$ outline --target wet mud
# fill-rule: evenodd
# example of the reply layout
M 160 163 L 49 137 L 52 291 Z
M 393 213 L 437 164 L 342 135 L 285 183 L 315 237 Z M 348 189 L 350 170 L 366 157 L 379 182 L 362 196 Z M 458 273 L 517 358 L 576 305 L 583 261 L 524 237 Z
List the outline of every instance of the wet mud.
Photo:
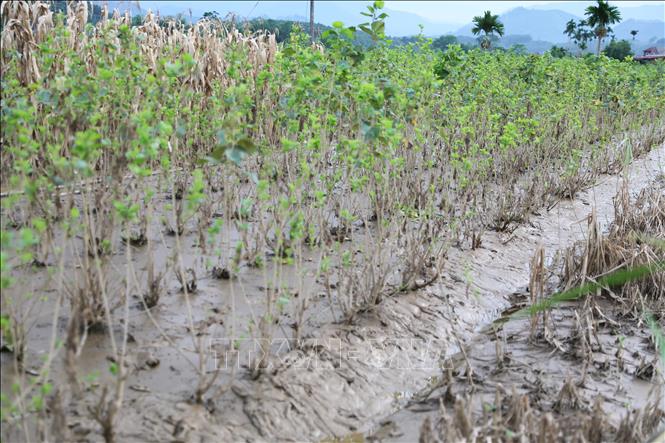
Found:
M 281 267 L 283 287 L 313 293 L 302 343 L 293 343 L 290 319 L 296 314 L 287 310 L 277 326 L 269 369 L 258 378 L 252 376 L 246 357 L 261 348 L 242 327 L 261 311 L 266 289 L 265 273 L 274 272 L 270 262 L 263 270 L 247 269 L 231 280 L 213 278 L 202 256 L 184 256 L 185 265 L 197 273 L 197 292 L 190 294 L 195 324 L 208 337 L 209 353 L 219 349 L 205 371 L 214 372 L 216 365 L 225 365 L 217 384 L 226 388 L 204 405 L 193 404 L 191 397 L 197 378 L 191 362 L 197 361 L 180 284 L 174 279 L 167 279 L 167 292 L 148 316 L 137 297 L 131 308 L 130 346 L 132 371 L 128 381 L 126 399 L 118 419 L 118 441 L 360 441 L 417 441 L 442 415 L 441 408 L 467 410 L 471 414 L 490 414 L 486 405 L 496 405 L 498 391 L 507 405 L 527 397 L 532 410 L 586 412 L 591 418 L 599 407 L 617 427 L 633 409 L 648 407 L 657 397 L 663 375 L 644 367 L 652 362 L 656 352 L 649 344 L 649 329 L 644 325 L 623 325 L 609 314 L 593 340 L 586 366 L 566 340 L 581 321 L 577 303 L 560 306 L 552 313 L 560 348 L 531 340 L 528 319 L 496 322 L 527 302 L 531 259 L 540 247 L 548 264 L 562 250 L 587 236 L 587 219 L 592 211 L 603 230 L 613 221 L 613 197 L 626 179 L 633 197 L 665 176 L 665 146 L 658 147 L 632 163 L 622 174 L 600 176 L 595 185 L 538 213 L 511 232 L 486 232 L 478 249 L 449 248 L 443 275 L 434 283 L 418 290 L 385 298 L 376 307 L 357 316 L 352 324 L 335 321 L 322 283 L 313 278 L 321 256 L 305 255 L 301 276 Z M 105 379 L 110 351 L 106 334 L 90 333 L 78 361 L 79 374 Z M 85 412 L 98 396 L 94 382 L 79 403 L 70 405 L 72 420 L 67 424 L 74 438 L 83 441 L 100 439 L 97 425 Z M 29 371 L 47 351 L 52 329 L 50 310 L 44 305 L 29 333 L 31 348 L 25 363 Z M 233 336 L 242 340 L 240 351 L 229 356 L 217 338 Z M 172 239 L 156 245 L 155 258 L 162 266 L 171 254 Z M 11 357 L 2 353 L 3 392 L 10 388 Z M 49 277 L 38 273 L 26 289 L 34 292 L 49 287 Z M 133 258 L 140 273 L 145 273 L 146 252 L 138 250 Z M 184 237 L 185 251 L 197 242 L 193 235 Z M 616 366 L 618 347 L 622 348 L 622 369 Z M 611 312 L 611 307 L 598 302 L 601 312 Z M 229 248 L 236 232 L 226 241 Z M 64 318 L 57 327 L 65 328 Z

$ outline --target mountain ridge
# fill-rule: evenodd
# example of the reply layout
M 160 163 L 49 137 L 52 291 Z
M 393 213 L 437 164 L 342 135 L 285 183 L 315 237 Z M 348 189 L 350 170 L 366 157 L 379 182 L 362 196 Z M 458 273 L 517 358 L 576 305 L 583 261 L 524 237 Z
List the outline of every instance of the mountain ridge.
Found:
M 567 42 L 568 38 L 563 32 L 567 22 L 571 20 L 580 21 L 584 16 L 578 16 L 562 10 L 525 8 L 520 6 L 498 15 L 504 25 L 507 34 L 529 34 L 535 40 L 542 40 L 559 44 Z M 635 29 L 639 31 L 637 41 L 650 41 L 665 37 L 665 21 L 651 19 L 649 20 L 631 18 L 623 21 L 614 27 L 616 38 L 632 40 L 630 30 Z M 471 36 L 472 23 L 468 23 L 456 31 L 456 35 Z
M 309 20 L 308 1 L 257 2 L 227 1 L 223 2 L 191 1 L 186 3 L 159 1 L 141 1 L 142 9 L 137 9 L 136 2 L 112 0 L 107 2 L 111 10 L 115 7 L 123 9 L 131 6 L 133 14 L 145 14 L 148 9 L 159 10 L 162 15 L 174 15 L 181 13 L 195 20 L 200 19 L 206 11 L 216 10 L 222 17 L 233 11 L 239 20 L 259 18 L 305 21 Z M 577 21 L 583 18 L 586 3 L 565 2 L 525 7 L 520 6 L 500 14 L 500 19 L 504 22 L 506 35 L 530 35 L 533 40 L 561 44 L 567 43 L 568 39 L 563 33 L 567 21 L 571 19 Z M 470 37 L 472 24 L 468 23 L 464 25 L 429 20 L 424 15 L 394 10 L 388 7 L 385 11 L 390 15 L 386 20 L 386 34 L 395 37 L 413 36 L 420 32 L 419 24 L 423 24 L 423 33 L 429 37 L 451 34 Z M 665 37 L 665 22 L 653 18 L 665 15 L 665 3 L 654 5 L 644 5 L 632 7 L 619 7 L 625 21 L 614 27 L 618 38 L 632 40 L 629 31 L 636 28 L 639 32 L 636 40 L 645 43 Z M 329 26 L 335 21 L 341 21 L 347 25 L 356 25 L 369 19 L 359 14 L 372 2 L 316 1 L 315 6 L 315 14 L 316 22 Z
M 191 1 L 186 3 L 174 2 L 158 2 L 144 1 L 140 2 L 141 10 L 133 3 L 118 0 L 108 2 L 110 10 L 116 7 L 120 9 L 130 6 L 133 14 L 146 13 L 149 8 L 155 13 L 158 9 L 162 15 L 175 15 L 182 12 L 188 18 L 190 9 L 193 20 L 200 19 L 206 11 L 216 11 L 223 17 L 230 13 L 234 13 L 240 20 L 258 18 L 309 20 L 308 2 L 300 1 L 260 2 L 227 1 L 221 2 Z M 460 26 L 456 23 L 435 22 L 415 13 L 383 8 L 389 16 L 386 20 L 386 30 L 387 34 L 398 37 L 419 34 L 419 23 L 424 26 L 423 32 L 429 36 L 440 35 L 444 33 L 453 31 Z M 316 1 L 315 6 L 315 22 L 330 26 L 334 21 L 340 21 L 347 25 L 355 25 L 368 21 L 367 17 L 361 15 L 372 2 Z

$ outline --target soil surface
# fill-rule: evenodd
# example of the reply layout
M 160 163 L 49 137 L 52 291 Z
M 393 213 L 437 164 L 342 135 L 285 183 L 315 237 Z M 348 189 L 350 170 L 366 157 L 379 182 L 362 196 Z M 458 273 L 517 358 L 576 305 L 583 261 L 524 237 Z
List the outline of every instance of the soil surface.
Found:
M 245 361 L 257 345 L 242 328 L 263 309 L 266 274 L 275 270 L 270 263 L 263 269 L 244 269 L 236 279 L 222 280 L 211 277 L 205 258 L 191 254 L 184 259 L 197 275 L 197 290 L 191 296 L 194 322 L 205 332 L 209 351 L 221 350 L 216 360 L 210 359 L 208 371 L 223 363 L 223 342 L 233 329 L 242 343 L 237 361 L 234 354 L 216 384 L 229 388 L 203 406 L 190 402 L 197 379 L 192 363 L 197 365 L 182 290 L 175 278 L 167 278 L 168 292 L 149 313 L 162 330 L 161 334 L 136 298 L 131 314 L 132 369 L 124 406 L 118 421 L 118 441 L 363 441 L 365 440 L 417 442 L 425 418 L 435 419 L 446 396 L 470 397 L 468 408 L 480 411 L 495 400 L 496 394 L 528 393 L 532 407 L 545 411 L 566 406 L 577 411 L 594 409 L 597 397 L 608 419 L 618 423 L 631 408 L 643 408 L 656 394 L 655 387 L 663 384 L 662 373 L 652 376 L 638 372 L 654 360 L 655 351 L 648 346 L 649 329 L 644 324 L 614 325 L 611 315 L 595 338 L 591 363 L 587 365 L 570 350 L 565 340 L 580 319 L 576 317 L 576 303 L 560 306 L 551 314 L 560 348 L 530 340 L 529 319 L 498 321 L 527 303 L 531 259 L 541 246 L 547 263 L 559 252 L 585 236 L 591 211 L 605 229 L 614 215 L 613 198 L 625 179 L 632 195 L 663 180 L 665 173 L 665 144 L 634 161 L 621 175 L 601 175 L 594 186 L 531 217 L 511 233 L 486 232 L 478 250 L 450 247 L 443 274 L 436 282 L 420 290 L 385 298 L 372 310 L 357 317 L 352 325 L 335 322 L 322 283 L 313 278 L 321 257 L 304 255 L 301 276 L 281 267 L 283 287 L 303 289 L 314 295 L 309 308 L 302 347 L 293 346 L 289 307 L 279 324 L 270 371 L 253 379 Z M 104 379 L 111 351 L 106 333 L 90 333 L 78 362 L 79 373 Z M 27 367 L 36 367 L 49 346 L 52 324 L 49 303 L 44 303 L 31 330 Z M 70 406 L 76 419 L 67 424 L 75 437 L 82 441 L 101 439 L 97 425 L 84 410 L 99 395 L 92 386 L 80 403 Z M 27 291 L 52 291 L 47 269 L 36 272 Z M 164 266 L 174 246 L 172 239 L 154 245 L 157 264 Z M 10 388 L 11 356 L 2 353 L 3 392 Z M 133 259 L 139 272 L 144 276 L 147 252 L 136 247 Z M 617 337 L 622 336 L 623 370 L 616 369 Z M 184 250 L 195 251 L 195 235 L 183 236 Z M 575 384 L 574 393 L 557 403 L 566 384 Z M 124 248 L 116 252 L 118 265 L 124 261 Z M 226 244 L 231 246 L 237 233 L 231 233 Z M 233 311 L 238 325 L 228 325 Z M 67 326 L 64 315 L 57 328 Z M 612 310 L 599 304 L 600 311 Z M 355 248 L 353 241 L 344 247 Z

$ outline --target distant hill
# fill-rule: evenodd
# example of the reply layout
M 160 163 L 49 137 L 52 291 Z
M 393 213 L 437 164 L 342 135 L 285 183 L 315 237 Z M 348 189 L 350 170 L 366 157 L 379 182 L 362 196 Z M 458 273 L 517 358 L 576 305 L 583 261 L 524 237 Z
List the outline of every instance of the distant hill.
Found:
M 230 13 L 234 13 L 239 20 L 258 18 L 266 18 L 299 21 L 309 21 L 309 2 L 303 1 L 282 1 L 278 2 L 266 1 L 229 1 L 219 2 L 195 1 L 181 2 L 159 1 L 139 1 L 142 11 L 137 10 L 135 1 L 108 1 L 111 10 L 116 7 L 123 10 L 131 6 L 133 14 L 144 13 L 150 8 L 154 12 L 159 10 L 162 15 L 175 15 L 181 13 L 188 17 L 190 9 L 193 20 L 201 18 L 205 12 L 215 10 L 223 17 Z M 429 35 L 438 35 L 455 30 L 459 25 L 432 22 L 420 15 L 396 10 L 384 9 L 389 15 L 386 21 L 386 34 L 393 36 L 408 36 L 418 34 L 420 24 L 424 25 L 424 34 Z M 315 6 L 315 21 L 329 26 L 336 21 L 341 21 L 347 25 L 356 25 L 368 19 L 359 13 L 366 11 L 366 6 L 371 5 L 371 1 L 316 1 Z
M 581 15 L 577 16 L 565 11 L 518 7 L 500 15 L 500 19 L 504 24 L 506 34 L 528 34 L 535 40 L 547 41 L 558 44 L 566 43 L 568 39 L 563 33 L 567 22 L 572 19 L 578 21 L 583 17 L 583 7 Z M 639 31 L 637 40 L 646 42 L 651 40 L 655 40 L 665 37 L 665 22 L 654 19 L 657 15 L 648 20 L 638 19 L 627 19 L 614 27 L 616 38 L 633 40 L 630 31 L 634 29 Z M 469 23 L 456 32 L 460 35 L 471 36 L 472 23 Z M 646 11 L 657 12 L 662 10 L 663 5 L 648 5 L 639 11 Z M 622 10 L 636 10 L 643 7 L 635 7 L 633 8 L 625 8 Z
M 631 40 L 630 30 L 638 30 L 637 40 L 642 41 L 648 41 L 654 38 L 665 38 L 665 22 L 656 20 L 640 20 L 631 19 L 623 21 L 614 27 L 614 32 L 617 39 L 624 39 Z
M 288 40 L 294 27 L 297 26 L 302 30 L 307 31 L 309 28 L 309 22 L 302 20 L 288 20 L 261 18 L 258 18 L 245 22 L 252 32 L 263 30 L 267 30 L 275 34 L 278 43 Z M 357 32 L 354 42 L 359 45 L 366 46 L 372 45 L 372 41 L 370 36 L 362 32 Z M 331 27 L 319 23 L 315 23 L 315 28 L 317 35 L 321 35 L 327 30 L 332 29 Z
M 551 49 L 552 45 L 552 41 L 535 40 L 529 35 L 508 34 L 498 40 L 496 44 L 498 46 L 508 49 L 516 45 L 523 45 L 529 53 L 543 53 Z
M 509 48 L 512 44 L 524 44 L 530 52 L 543 52 L 554 44 L 567 46 L 569 42 L 563 31 L 568 20 L 581 20 L 589 2 L 561 2 L 525 7 L 518 7 L 500 15 L 507 35 L 496 44 Z M 188 2 L 137 0 L 109 0 L 109 7 L 123 10 L 129 7 L 133 14 L 145 14 L 148 9 L 159 10 L 162 16 L 182 14 L 188 19 L 190 15 L 195 21 L 201 18 L 205 12 L 215 10 L 223 17 L 230 13 L 235 14 L 238 21 L 251 20 L 256 18 L 309 22 L 308 1 L 235 1 L 213 2 L 196 0 Z M 665 38 L 665 23 L 661 19 L 665 14 L 665 2 L 656 2 L 650 5 L 619 7 L 624 21 L 615 27 L 616 38 L 631 40 L 634 50 L 641 50 Z M 426 18 L 427 8 L 425 4 L 421 15 L 387 9 L 386 32 L 391 37 L 413 36 L 419 32 L 419 24 L 423 24 L 425 35 L 433 37 L 448 34 L 455 34 L 463 41 L 472 41 L 471 24 L 462 26 L 431 21 Z M 315 21 L 329 27 L 335 21 L 341 21 L 347 25 L 356 25 L 368 19 L 360 14 L 371 1 L 323 1 L 317 0 L 315 4 Z M 633 43 L 630 31 L 634 29 L 640 31 Z
M 636 6 L 618 6 L 623 20 L 663 20 L 665 17 L 665 2 L 653 2 L 652 4 Z M 584 16 L 584 12 L 591 2 L 557 2 L 532 6 L 528 7 L 531 9 L 540 10 L 552 10 L 554 9 L 566 12 L 580 17 Z

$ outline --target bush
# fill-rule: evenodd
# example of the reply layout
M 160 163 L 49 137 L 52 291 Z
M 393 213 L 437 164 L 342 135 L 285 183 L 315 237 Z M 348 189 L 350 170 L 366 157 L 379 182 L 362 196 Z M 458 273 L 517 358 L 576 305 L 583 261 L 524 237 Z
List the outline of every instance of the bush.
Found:
M 552 57 L 557 58 L 561 58 L 566 57 L 571 55 L 569 51 L 566 48 L 557 46 L 552 46 L 552 47 L 549 52 Z
M 458 38 L 453 35 L 445 35 L 437 38 L 433 40 L 431 47 L 435 49 L 446 50 L 449 45 L 454 45 L 458 43 Z
M 613 39 L 603 52 L 607 57 L 619 60 L 623 60 L 627 57 L 633 55 L 631 48 L 630 42 L 626 40 L 622 40 L 618 41 L 614 40 Z

